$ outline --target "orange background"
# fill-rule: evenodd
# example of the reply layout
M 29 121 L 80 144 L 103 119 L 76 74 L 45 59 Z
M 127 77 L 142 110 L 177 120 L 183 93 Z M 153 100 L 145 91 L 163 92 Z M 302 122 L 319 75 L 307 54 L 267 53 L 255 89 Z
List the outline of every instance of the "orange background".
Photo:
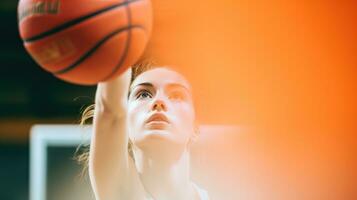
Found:
M 242 184 L 256 194 L 255 199 L 312 199 L 356 199 L 356 170 L 357 140 L 356 131 L 356 104 L 357 40 L 357 1 L 260 1 L 224 0 L 186 1 L 164 1 L 154 0 L 154 25 L 153 36 L 145 56 L 151 58 L 160 65 L 169 65 L 183 72 L 192 83 L 195 93 L 199 120 L 205 123 L 237 124 L 249 128 L 249 134 L 237 139 L 245 142 L 236 142 L 247 147 L 247 157 L 240 156 L 240 147 L 228 148 L 232 159 L 222 160 L 222 174 L 227 165 L 233 166 L 232 170 L 240 169 L 233 178 L 244 180 Z

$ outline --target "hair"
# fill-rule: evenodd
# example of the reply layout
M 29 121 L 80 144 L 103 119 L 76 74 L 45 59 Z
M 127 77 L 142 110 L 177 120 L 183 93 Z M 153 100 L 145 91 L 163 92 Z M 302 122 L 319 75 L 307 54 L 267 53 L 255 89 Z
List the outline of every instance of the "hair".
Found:
M 73 158 L 77 161 L 78 164 L 82 165 L 82 171 L 80 175 L 80 177 L 82 177 L 87 173 L 89 164 L 89 156 L 90 146 L 89 144 L 87 145 L 79 145 L 76 150 Z M 152 61 L 146 61 L 144 62 L 138 63 L 131 67 L 132 71 L 131 79 L 130 82 L 130 86 L 136 78 L 141 74 L 151 69 L 157 68 Z M 87 124 L 91 124 L 94 114 L 95 104 L 91 104 L 83 110 L 80 121 L 80 125 L 83 126 Z M 132 143 L 129 139 L 128 147 L 128 151 L 130 156 L 134 159 L 132 148 Z M 130 91 L 129 90 L 128 95 L 129 96 L 130 95 Z

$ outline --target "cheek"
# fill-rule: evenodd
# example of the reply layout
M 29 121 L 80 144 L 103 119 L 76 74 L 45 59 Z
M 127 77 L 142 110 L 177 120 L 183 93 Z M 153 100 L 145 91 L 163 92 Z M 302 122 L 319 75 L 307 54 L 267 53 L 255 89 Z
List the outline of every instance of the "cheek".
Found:
M 176 113 L 178 121 L 178 125 L 180 129 L 185 129 L 182 131 L 188 132 L 190 133 L 193 129 L 194 128 L 195 114 L 192 105 L 188 104 L 184 104 L 180 106 L 177 106 Z
M 127 122 L 129 134 L 130 137 L 134 137 L 138 133 L 141 126 L 141 124 L 145 119 L 144 120 L 145 108 L 145 104 L 136 102 L 133 102 L 128 104 L 127 117 L 128 121 Z

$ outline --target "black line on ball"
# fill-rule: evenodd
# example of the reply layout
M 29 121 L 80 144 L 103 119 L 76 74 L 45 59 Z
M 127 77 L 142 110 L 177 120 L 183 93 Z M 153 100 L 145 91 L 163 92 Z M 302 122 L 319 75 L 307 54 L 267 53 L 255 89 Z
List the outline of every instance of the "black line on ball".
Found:
M 122 54 L 118 64 L 115 67 L 110 74 L 101 80 L 101 82 L 105 81 L 111 78 L 117 71 L 122 65 L 126 58 L 129 50 L 131 38 L 131 29 L 129 29 L 127 33 L 129 33 L 128 34 L 125 46 L 125 50 L 123 54 Z M 128 20 L 128 26 L 132 26 L 131 23 L 132 23 L 132 19 L 131 12 L 130 8 L 128 4 L 126 4 L 126 8 Z
M 122 28 L 116 30 L 106 36 L 102 39 L 96 44 L 88 51 L 75 62 L 69 66 L 61 70 L 52 72 L 52 73 L 56 75 L 60 75 L 68 72 L 72 70 L 79 65 L 89 57 L 100 47 L 106 42 L 110 39 L 116 35 L 125 31 L 129 31 L 133 28 L 139 28 L 143 29 L 145 28 L 139 25 L 132 25 L 134 26 L 129 26 Z M 126 47 L 125 50 L 126 52 Z
M 131 3 L 138 1 L 140 0 L 128 0 L 102 9 L 89 14 L 78 18 L 60 25 L 48 31 L 44 32 L 32 37 L 23 39 L 23 40 L 25 43 L 30 42 L 34 42 L 34 41 L 42 39 L 56 33 L 64 30 L 70 27 L 80 23 L 86 20 L 98 15 L 114 9 L 118 8 L 122 6 L 126 6 Z

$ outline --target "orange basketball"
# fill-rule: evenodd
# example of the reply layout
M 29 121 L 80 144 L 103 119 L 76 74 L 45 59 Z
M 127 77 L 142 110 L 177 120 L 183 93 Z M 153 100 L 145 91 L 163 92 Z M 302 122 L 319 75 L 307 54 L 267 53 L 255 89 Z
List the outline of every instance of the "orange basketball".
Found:
M 152 17 L 150 0 L 20 0 L 18 7 L 18 16 L 20 35 L 27 50 L 35 61 L 44 69 L 60 79 L 73 83 L 84 85 L 90 85 L 111 79 L 120 74 L 137 61 L 143 52 L 148 41 L 151 31 Z

